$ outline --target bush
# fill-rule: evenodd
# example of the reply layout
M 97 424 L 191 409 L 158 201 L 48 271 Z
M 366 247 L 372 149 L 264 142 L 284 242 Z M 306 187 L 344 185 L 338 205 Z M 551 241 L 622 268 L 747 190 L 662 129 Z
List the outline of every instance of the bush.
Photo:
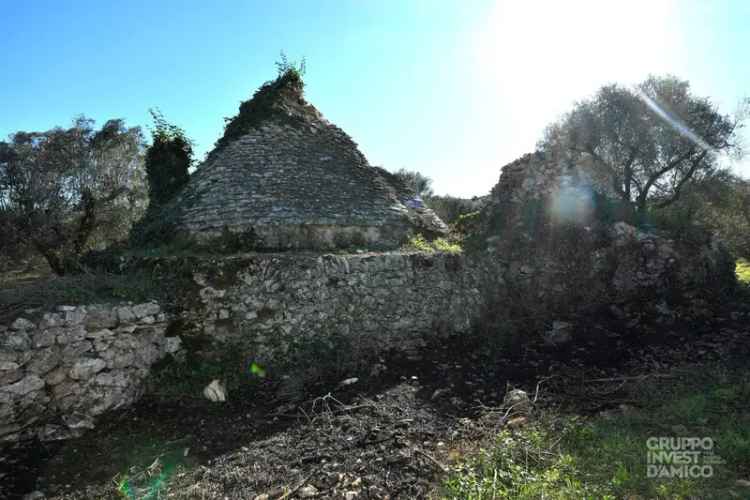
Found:
M 447 224 L 456 224 L 462 216 L 480 211 L 487 202 L 487 197 L 476 197 L 469 199 L 458 198 L 450 196 L 431 196 L 425 197 L 425 203 Z
M 146 151 L 145 164 L 149 186 L 149 199 L 152 206 L 161 206 L 170 200 L 189 180 L 189 169 L 192 164 L 192 143 L 183 130 L 178 127 L 167 122 L 158 110 L 149 110 L 154 122 L 154 127 L 152 131 L 152 143 Z

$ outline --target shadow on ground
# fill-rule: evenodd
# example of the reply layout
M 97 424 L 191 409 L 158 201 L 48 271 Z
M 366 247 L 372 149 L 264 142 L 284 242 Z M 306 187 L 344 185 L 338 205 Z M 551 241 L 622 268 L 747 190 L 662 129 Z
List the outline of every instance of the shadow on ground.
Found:
M 352 373 L 359 381 L 341 388 L 335 383 L 314 387 L 305 401 L 297 404 L 276 400 L 276 383 L 270 380 L 248 391 L 231 393 L 227 404 L 216 404 L 200 398 L 167 399 L 147 396 L 132 408 L 104 416 L 95 429 L 79 439 L 55 444 L 35 444 L 5 457 L 5 479 L 10 478 L 10 499 L 38 489 L 51 498 L 184 498 L 299 498 L 310 496 L 325 498 L 439 498 L 441 481 L 449 465 L 470 453 L 480 440 L 506 424 L 491 410 L 499 407 L 508 387 L 523 387 L 533 396 L 545 386 L 538 384 L 552 376 L 564 378 L 573 389 L 583 380 L 659 372 L 673 366 L 713 361 L 750 353 L 743 317 L 732 317 L 729 310 L 718 314 L 712 324 L 659 326 L 617 331 L 592 321 L 592 328 L 581 329 L 574 344 L 554 349 L 534 342 L 508 356 L 468 338 L 452 338 L 407 359 L 394 353 L 385 364 L 385 371 L 374 376 Z M 583 394 L 576 397 L 573 390 L 557 402 L 574 406 L 579 412 L 593 414 L 618 407 L 618 398 Z

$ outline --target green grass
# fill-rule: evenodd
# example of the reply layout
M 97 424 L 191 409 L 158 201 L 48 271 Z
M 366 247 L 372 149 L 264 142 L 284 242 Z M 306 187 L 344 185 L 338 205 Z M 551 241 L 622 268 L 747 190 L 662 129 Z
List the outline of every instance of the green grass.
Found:
M 750 262 L 744 259 L 738 259 L 736 263 L 736 274 L 738 279 L 740 283 L 747 286 L 750 285 Z
M 404 245 L 403 250 L 415 250 L 420 252 L 431 253 L 439 252 L 453 254 L 459 254 L 464 251 L 459 243 L 442 238 L 438 238 L 431 241 L 426 240 L 423 235 L 420 234 L 413 237 Z
M 455 468 L 444 484 L 444 497 L 454 499 L 597 499 L 644 498 L 673 499 L 706 498 L 750 498 L 750 488 L 739 485 L 735 481 L 750 479 L 750 373 L 747 369 L 732 371 L 718 368 L 684 373 L 684 378 L 654 380 L 633 393 L 637 403 L 631 411 L 588 418 L 566 415 L 546 414 L 522 429 L 502 431 L 488 447 Z M 652 478 L 647 475 L 647 440 L 651 437 L 710 437 L 715 442 L 713 452 L 725 462 L 713 467 L 713 476 L 706 478 Z

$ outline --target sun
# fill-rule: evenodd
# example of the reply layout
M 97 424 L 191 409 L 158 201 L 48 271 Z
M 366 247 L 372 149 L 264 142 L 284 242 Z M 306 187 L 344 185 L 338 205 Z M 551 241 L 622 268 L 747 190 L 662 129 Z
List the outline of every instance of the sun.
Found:
M 493 88 L 499 99 L 526 119 L 546 116 L 546 122 L 568 109 L 574 100 L 587 96 L 604 84 L 613 82 L 632 83 L 642 80 L 650 74 L 678 73 L 681 59 L 679 25 L 675 11 L 676 7 L 672 1 L 634 0 L 628 2 L 595 0 L 550 1 L 532 0 L 528 1 L 498 1 L 476 37 L 476 74 L 486 86 Z

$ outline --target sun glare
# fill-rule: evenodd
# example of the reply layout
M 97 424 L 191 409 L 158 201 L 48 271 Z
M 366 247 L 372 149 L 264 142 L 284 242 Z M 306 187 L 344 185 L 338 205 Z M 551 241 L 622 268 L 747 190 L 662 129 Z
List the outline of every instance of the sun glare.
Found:
M 545 126 L 570 108 L 573 102 L 592 93 L 603 84 L 614 82 L 633 83 L 643 80 L 649 74 L 680 73 L 682 62 L 678 24 L 675 18 L 675 6 L 669 1 L 658 2 L 637 0 L 628 2 L 580 1 L 556 2 L 532 1 L 499 1 L 476 39 L 476 73 L 483 96 L 490 100 L 486 105 L 503 116 L 509 116 L 518 130 L 528 130 L 529 137 L 525 137 L 524 150 L 532 146 Z

